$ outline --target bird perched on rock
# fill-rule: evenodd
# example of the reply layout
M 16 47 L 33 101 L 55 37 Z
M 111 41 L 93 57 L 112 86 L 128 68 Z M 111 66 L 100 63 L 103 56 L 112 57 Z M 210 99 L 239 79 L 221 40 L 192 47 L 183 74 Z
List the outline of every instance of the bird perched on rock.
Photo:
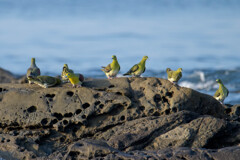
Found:
M 73 86 L 74 88 L 77 87 L 81 87 L 82 84 L 84 80 L 84 76 L 81 74 L 67 73 L 66 75 Z
M 68 73 L 74 73 L 73 70 L 69 69 L 67 64 L 64 64 L 61 76 L 62 82 L 64 83 L 68 82 L 68 79 L 66 75 Z
M 28 79 L 35 84 L 36 84 L 44 88 L 47 88 L 52 87 L 58 85 L 62 84 L 61 83 L 61 80 L 59 78 L 48 76 L 36 76 L 38 77 L 29 76 Z
M 227 88 L 225 87 L 220 79 L 217 79 L 216 81 L 219 85 L 219 87 L 217 91 L 215 92 L 214 97 L 216 100 L 220 101 L 220 103 L 223 103 L 226 97 L 228 96 L 229 92 Z
M 176 83 L 181 79 L 182 75 L 182 68 L 179 68 L 175 71 L 174 71 L 169 68 L 167 68 L 166 71 L 168 76 L 168 80 L 173 83 L 174 83 L 178 84 Z
M 32 58 L 31 61 L 31 66 L 28 68 L 27 73 L 26 75 L 29 83 L 30 84 L 34 83 L 29 79 L 30 75 L 32 77 L 36 77 L 40 75 L 40 73 L 41 75 L 40 70 L 37 66 L 35 62 L 35 58 Z
M 141 74 L 145 72 L 146 67 L 145 66 L 146 61 L 148 58 L 148 56 L 144 56 L 141 61 L 137 64 L 136 64 L 126 73 L 122 75 L 126 76 L 124 75 L 130 75 L 138 77 L 140 77 Z
M 117 58 L 114 54 L 112 57 L 113 60 L 112 63 L 107 65 L 106 67 L 102 66 L 103 69 L 101 69 L 106 75 L 108 79 L 110 79 L 115 78 L 120 70 L 120 66 L 118 62 Z

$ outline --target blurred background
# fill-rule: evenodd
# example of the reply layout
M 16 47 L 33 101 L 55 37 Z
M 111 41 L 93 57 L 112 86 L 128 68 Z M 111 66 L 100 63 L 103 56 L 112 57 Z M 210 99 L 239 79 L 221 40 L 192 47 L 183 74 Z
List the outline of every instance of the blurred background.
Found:
M 230 95 L 224 102 L 233 104 L 240 103 L 240 0 L 50 0 L 0 0 L 0 67 L 8 70 L 18 75 L 24 75 L 30 64 L 31 57 L 35 57 L 37 65 L 41 70 L 43 74 L 50 75 L 60 75 L 63 64 L 67 63 L 72 70 L 82 73 L 87 77 L 100 78 L 105 78 L 104 73 L 100 71 L 101 66 L 105 66 L 112 61 L 111 57 L 113 54 L 117 55 L 121 67 L 120 76 L 132 66 L 140 61 L 145 54 L 149 57 L 146 65 L 147 69 L 143 76 L 152 76 L 166 78 L 165 68 L 169 67 L 174 70 L 180 67 L 183 68 L 183 77 L 180 81 L 180 85 L 192 88 L 208 94 L 213 95 L 218 86 L 214 81 L 218 78 L 222 79 L 223 83 L 230 89 Z

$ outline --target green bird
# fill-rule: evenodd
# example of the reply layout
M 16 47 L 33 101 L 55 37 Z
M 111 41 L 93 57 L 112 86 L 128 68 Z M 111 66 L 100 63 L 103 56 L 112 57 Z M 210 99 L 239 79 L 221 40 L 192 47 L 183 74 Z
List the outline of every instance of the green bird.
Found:
M 31 61 L 31 66 L 28 68 L 26 76 L 30 85 L 31 84 L 34 83 L 29 79 L 30 75 L 32 77 L 36 77 L 40 75 L 40 73 L 41 75 L 40 70 L 37 66 L 35 62 L 35 58 L 32 58 Z
M 181 78 L 182 76 L 182 68 L 179 68 L 175 71 L 174 71 L 169 68 L 167 68 L 166 71 L 168 76 L 168 80 L 173 83 L 176 83 L 176 85 Z
M 68 73 L 74 73 L 74 71 L 70 69 L 69 69 L 67 64 L 64 64 L 63 69 L 61 75 L 62 82 L 64 83 L 68 82 L 67 72 Z
M 106 67 L 102 66 L 103 69 L 101 69 L 106 75 L 108 79 L 110 79 L 115 78 L 120 70 L 120 66 L 118 62 L 117 58 L 114 54 L 112 57 L 113 60 L 112 63 L 107 65 Z
M 35 84 L 36 84 L 44 88 L 47 88 L 52 87 L 58 85 L 62 84 L 61 83 L 61 80 L 59 78 L 48 76 L 39 76 L 35 77 L 29 76 L 28 79 Z
M 217 100 L 220 101 L 220 102 L 222 105 L 224 101 L 227 96 L 228 96 L 229 92 L 227 88 L 225 87 L 220 79 L 217 79 L 216 81 L 219 85 L 219 87 L 217 91 L 215 93 L 213 97 Z
M 127 73 L 123 74 L 124 76 L 128 75 L 137 76 L 135 77 L 140 77 L 141 74 L 145 72 L 146 68 L 145 65 L 146 61 L 148 58 L 148 56 L 144 56 L 141 61 L 137 64 L 134 65 Z
M 84 76 L 81 74 L 67 73 L 66 75 L 71 83 L 74 89 L 76 87 L 81 87 L 82 84 L 84 80 Z

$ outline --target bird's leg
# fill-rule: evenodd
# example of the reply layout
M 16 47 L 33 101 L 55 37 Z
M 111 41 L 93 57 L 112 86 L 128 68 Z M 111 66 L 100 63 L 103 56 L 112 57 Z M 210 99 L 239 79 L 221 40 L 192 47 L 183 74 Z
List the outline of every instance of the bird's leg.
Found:
M 77 85 L 77 88 L 83 87 L 80 85 L 81 84 Z

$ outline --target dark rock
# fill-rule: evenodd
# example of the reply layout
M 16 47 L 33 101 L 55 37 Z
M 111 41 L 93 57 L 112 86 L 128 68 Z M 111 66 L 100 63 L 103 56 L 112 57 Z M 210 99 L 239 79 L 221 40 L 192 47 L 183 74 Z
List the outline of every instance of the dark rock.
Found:
M 36 85 L 7 83 L 0 84 L 0 157 L 10 157 L 8 159 L 104 159 L 200 159 L 210 159 L 221 155 L 226 157 L 230 152 L 234 152 L 232 158 L 240 154 L 237 146 L 240 142 L 240 123 L 232 117 L 238 116 L 238 106 L 233 106 L 229 112 L 226 112 L 226 107 L 222 105 L 212 97 L 198 92 L 191 89 L 174 85 L 166 80 L 158 78 L 118 78 L 109 80 L 86 79 L 82 88 L 72 88 L 70 83 L 57 87 L 44 89 Z

